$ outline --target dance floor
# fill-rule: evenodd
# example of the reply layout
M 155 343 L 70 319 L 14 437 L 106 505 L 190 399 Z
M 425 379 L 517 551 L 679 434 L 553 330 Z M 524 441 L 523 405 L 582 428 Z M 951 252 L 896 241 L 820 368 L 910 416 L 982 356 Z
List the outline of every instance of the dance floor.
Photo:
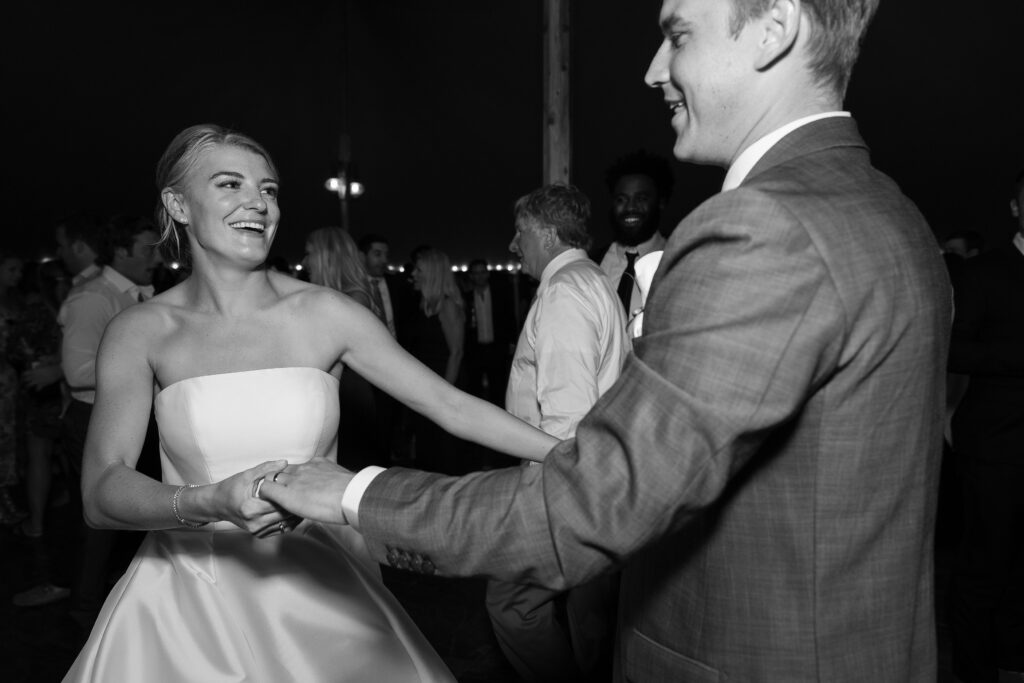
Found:
M 484 581 L 471 579 L 461 580 L 424 577 L 384 568 L 383 575 L 386 582 L 460 681 L 497 683 L 514 682 L 517 678 L 497 646 L 483 604 Z M 33 551 L 31 543 L 14 536 L 9 529 L 0 529 L 0 659 L 4 667 L 0 679 L 9 683 L 47 683 L 59 681 L 74 659 L 85 637 L 65 613 L 65 601 L 41 607 L 21 608 L 12 605 L 11 596 L 32 584 Z M 51 525 L 46 543 L 53 557 L 66 559 L 73 527 L 66 506 L 50 509 Z M 951 683 L 956 680 L 948 671 L 948 637 L 939 609 L 940 670 L 939 683 Z M 938 555 L 939 595 L 944 595 L 949 563 L 948 549 Z M 123 569 L 132 553 L 132 544 L 129 540 L 120 546 L 116 564 Z

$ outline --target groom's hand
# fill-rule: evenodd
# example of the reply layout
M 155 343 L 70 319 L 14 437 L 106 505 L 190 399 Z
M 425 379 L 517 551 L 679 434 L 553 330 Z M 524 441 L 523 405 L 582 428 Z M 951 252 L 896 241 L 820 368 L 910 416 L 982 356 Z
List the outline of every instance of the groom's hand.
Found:
M 325 459 L 315 458 L 307 463 L 288 465 L 274 482 L 269 477 L 262 486 L 261 497 L 275 503 L 294 514 L 305 518 L 328 523 L 346 523 L 342 505 L 342 497 L 349 482 L 354 475 L 344 468 Z

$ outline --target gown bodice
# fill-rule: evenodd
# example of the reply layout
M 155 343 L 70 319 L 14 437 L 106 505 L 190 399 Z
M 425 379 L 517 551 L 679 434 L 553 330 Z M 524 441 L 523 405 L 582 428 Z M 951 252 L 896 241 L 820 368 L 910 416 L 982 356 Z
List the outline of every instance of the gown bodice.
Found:
M 338 411 L 338 379 L 316 368 L 294 367 L 244 371 L 194 377 L 170 384 L 157 394 L 154 403 L 155 416 L 159 427 L 161 459 L 164 483 L 180 485 L 186 483 L 205 484 L 219 481 L 267 461 L 286 459 L 291 463 L 302 463 L 314 457 L 336 458 Z

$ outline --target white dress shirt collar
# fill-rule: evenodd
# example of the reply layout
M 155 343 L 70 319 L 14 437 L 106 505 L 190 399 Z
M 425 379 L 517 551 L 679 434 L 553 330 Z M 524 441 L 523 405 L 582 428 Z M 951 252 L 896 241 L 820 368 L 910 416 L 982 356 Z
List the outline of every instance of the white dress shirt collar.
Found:
M 721 191 L 727 191 L 738 187 L 761 158 L 777 143 L 788 134 L 805 125 L 822 119 L 834 117 L 849 117 L 851 113 L 844 111 L 832 111 L 808 116 L 797 119 L 783 126 L 760 138 L 742 151 L 729 168 Z
M 104 266 L 101 275 L 117 288 L 120 293 L 129 293 L 136 299 L 140 293 L 145 300 L 153 297 L 154 289 L 152 285 L 137 285 L 110 266 Z
M 584 250 L 576 248 L 571 248 L 555 256 L 542 271 L 538 289 L 543 288 L 553 275 L 564 266 L 569 263 L 577 260 L 589 258 Z
M 91 279 L 101 272 L 101 268 L 97 264 L 93 263 L 86 267 L 77 274 L 73 276 L 71 282 L 72 286 L 76 286 L 81 283 Z
M 656 231 L 652 236 L 642 243 L 635 245 L 625 245 L 617 241 L 612 243 L 609 247 L 609 251 L 618 254 L 625 262 L 625 252 L 635 252 L 641 257 L 654 251 L 662 249 L 665 245 L 666 239 L 660 232 Z

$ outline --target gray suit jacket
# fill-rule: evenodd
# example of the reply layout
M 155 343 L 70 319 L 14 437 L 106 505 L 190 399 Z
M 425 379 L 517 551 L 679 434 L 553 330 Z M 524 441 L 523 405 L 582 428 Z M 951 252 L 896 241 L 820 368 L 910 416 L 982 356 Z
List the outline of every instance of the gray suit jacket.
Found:
M 667 246 L 645 313 L 644 331 L 618 380 L 580 424 L 576 439 L 560 444 L 541 467 L 479 473 L 458 479 L 397 469 L 384 472 L 369 486 L 360 508 L 362 531 L 392 564 L 461 575 L 482 574 L 562 589 L 623 564 L 617 676 L 635 681 L 934 681 L 936 664 L 932 549 L 950 312 L 949 283 L 932 236 L 920 213 L 891 180 L 875 169 L 851 119 L 830 118 L 799 128 L 770 149 L 738 189 L 712 197 L 678 225 Z

